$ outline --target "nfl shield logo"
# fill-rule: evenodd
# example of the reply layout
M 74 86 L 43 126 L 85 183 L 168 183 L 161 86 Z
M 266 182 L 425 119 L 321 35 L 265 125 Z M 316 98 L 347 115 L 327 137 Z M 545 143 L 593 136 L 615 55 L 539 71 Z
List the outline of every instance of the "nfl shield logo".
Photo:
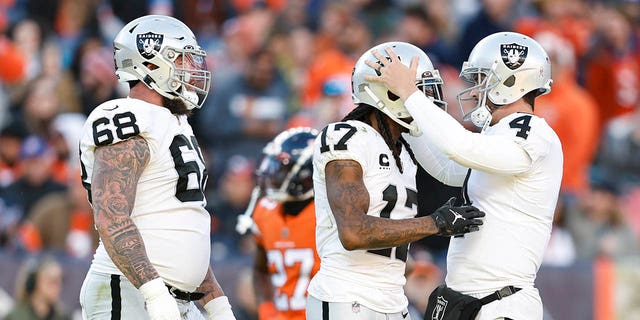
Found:
M 357 314 L 358 313 L 360 312 L 360 304 L 357 302 L 353 302 L 352 305 L 352 312 Z
M 524 46 L 514 43 L 510 44 L 501 44 L 500 46 L 501 56 L 504 63 L 509 69 L 513 70 L 519 68 L 524 62 L 527 56 L 528 52 L 528 47 Z
M 160 50 L 163 40 L 163 35 L 150 32 L 143 34 L 138 34 L 136 39 L 137 45 L 138 50 L 142 57 L 146 59 L 150 59 L 154 57 Z
M 431 320 L 442 320 L 445 313 L 448 302 L 448 301 L 443 298 L 443 296 L 438 296 L 436 305 L 433 311 L 431 318 Z

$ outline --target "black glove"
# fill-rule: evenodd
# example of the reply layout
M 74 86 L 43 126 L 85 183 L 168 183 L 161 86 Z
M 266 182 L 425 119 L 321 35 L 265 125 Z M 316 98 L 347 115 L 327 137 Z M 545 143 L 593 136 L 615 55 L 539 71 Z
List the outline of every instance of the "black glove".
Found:
M 473 206 L 462 206 L 456 207 L 452 205 L 455 203 L 456 198 L 452 196 L 446 203 L 431 214 L 439 230 L 438 235 L 447 236 L 460 236 L 466 233 L 480 230 L 479 226 L 483 224 L 483 220 L 477 219 L 485 216 L 485 213 Z

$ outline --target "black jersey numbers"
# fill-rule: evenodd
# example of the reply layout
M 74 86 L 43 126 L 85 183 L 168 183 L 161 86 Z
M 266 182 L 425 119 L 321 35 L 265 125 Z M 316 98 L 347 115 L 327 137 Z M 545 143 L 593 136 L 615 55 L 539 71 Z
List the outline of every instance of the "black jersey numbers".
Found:
M 387 202 L 387 203 L 380 213 L 380 218 L 391 218 L 391 213 L 398 201 L 398 193 L 396 185 L 389 185 L 383 191 L 383 195 L 382 199 Z M 373 250 L 368 250 L 368 252 L 392 258 L 394 257 L 399 260 L 406 262 L 408 253 L 409 244 L 398 246 L 399 247 Z M 407 194 L 404 206 L 410 208 L 418 205 L 417 191 L 405 188 Z
M 339 141 L 333 146 L 333 150 L 347 150 L 347 146 L 346 142 L 356 133 L 356 128 L 346 123 L 338 123 L 333 126 L 333 131 L 338 131 L 342 130 L 346 132 Z M 330 126 L 327 126 L 322 130 L 321 135 L 321 143 L 320 152 L 326 152 L 330 150 L 330 146 L 327 143 L 327 131 Z M 347 129 L 346 131 L 342 129 Z
M 206 185 L 207 178 L 207 174 L 203 158 L 201 154 L 197 141 L 193 136 L 189 139 L 183 135 L 176 135 L 170 146 L 170 151 L 175 165 L 175 169 L 179 176 L 176 188 L 176 198 L 183 202 L 194 201 L 204 201 L 204 189 Z
M 531 120 L 532 116 L 530 115 L 524 115 L 519 117 L 512 120 L 509 124 L 510 127 L 515 129 L 519 129 L 516 134 L 516 136 L 520 137 L 526 140 L 528 136 L 531 128 L 529 124 Z
M 105 117 L 97 119 L 92 123 L 94 144 L 97 146 L 109 145 L 114 142 L 114 131 L 116 136 L 121 140 L 123 140 L 137 135 L 141 132 L 136 122 L 136 116 L 131 112 L 120 113 L 115 114 L 112 119 Z M 110 127 L 111 123 L 116 128 L 114 130 Z
M 82 161 L 80 161 L 81 177 L 81 181 L 84 188 L 86 189 L 87 193 L 87 197 L 90 204 L 92 204 L 91 187 L 90 181 L 88 181 L 88 174 L 85 165 Z M 82 152 L 79 152 L 79 159 L 82 159 Z

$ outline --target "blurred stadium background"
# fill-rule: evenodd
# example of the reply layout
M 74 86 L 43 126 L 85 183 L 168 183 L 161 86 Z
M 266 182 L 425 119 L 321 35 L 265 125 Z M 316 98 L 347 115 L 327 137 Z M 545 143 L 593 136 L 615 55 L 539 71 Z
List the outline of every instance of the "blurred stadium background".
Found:
M 553 64 L 553 92 L 537 100 L 535 112 L 546 119 L 561 137 L 565 159 L 563 185 L 552 236 L 537 282 L 545 305 L 545 319 L 572 320 L 640 319 L 640 111 L 640 0 L 625 0 L 187 0 L 0 0 L 0 319 L 8 313 L 25 287 L 25 271 L 34 257 L 51 256 L 62 265 L 61 288 L 55 297 L 75 319 L 79 319 L 78 293 L 97 241 L 78 165 L 77 140 L 85 116 L 98 104 L 113 98 L 126 96 L 127 89 L 115 81 L 111 40 L 125 23 L 144 14 L 167 14 L 179 18 L 192 28 L 208 53 L 208 64 L 215 78 L 207 104 L 190 118 L 209 164 L 208 206 L 212 215 L 212 266 L 232 303 L 238 319 L 257 319 L 250 278 L 254 246 L 250 235 L 241 236 L 234 231 L 236 216 L 244 211 L 255 183 L 253 173 L 262 146 L 285 128 L 300 125 L 322 128 L 326 123 L 340 119 L 351 108 L 350 79 L 352 65 L 364 50 L 382 41 L 408 41 L 425 50 L 443 76 L 450 114 L 460 118 L 455 94 L 464 85 L 458 77 L 459 68 L 476 41 L 493 32 L 511 30 L 533 36 L 547 49 Z M 447 239 L 434 237 L 415 243 L 411 249 L 415 262 L 405 290 L 413 306 L 422 311 L 431 290 L 444 279 Z M 418 176 L 421 212 L 429 212 L 459 190 L 440 185 L 421 170 Z

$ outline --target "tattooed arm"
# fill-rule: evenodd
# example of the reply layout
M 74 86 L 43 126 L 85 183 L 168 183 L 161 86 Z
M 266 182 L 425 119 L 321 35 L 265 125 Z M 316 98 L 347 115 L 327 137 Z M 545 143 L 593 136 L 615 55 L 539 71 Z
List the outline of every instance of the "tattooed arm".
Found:
M 455 236 L 478 230 L 483 221 L 479 220 L 486 214 L 472 206 L 453 207 L 454 197 L 429 216 L 397 220 L 376 217 L 367 215 L 369 204 L 369 194 L 364 184 L 362 168 L 358 162 L 351 160 L 335 160 L 328 163 L 325 168 L 326 176 L 326 185 L 328 200 L 337 224 L 340 240 L 344 248 L 348 250 L 363 249 L 376 249 L 394 247 L 409 243 L 430 235 L 436 235 Z
M 203 281 L 196 291 L 205 293 L 205 295 L 202 299 L 198 300 L 207 312 L 209 320 L 236 320 L 232 312 L 229 302 L 217 280 L 211 268 L 209 268 Z
M 210 301 L 216 298 L 225 295 L 215 276 L 211 268 L 209 268 L 205 276 L 205 278 L 201 284 L 196 290 L 196 292 L 200 292 L 205 293 L 205 296 L 201 299 L 199 301 L 203 306 Z
M 144 243 L 138 229 L 130 217 L 134 204 L 138 180 L 149 161 L 150 155 L 147 143 L 142 137 L 135 137 L 116 144 L 97 148 L 95 152 L 94 172 L 91 184 L 92 188 L 93 210 L 96 227 L 107 252 L 115 264 L 136 288 L 147 282 L 159 277 L 158 273 L 151 264 L 147 256 Z
M 151 320 L 171 320 L 180 319 L 180 313 L 176 301 L 169 293 L 168 289 L 147 257 L 144 243 L 138 229 L 130 217 L 134 204 L 138 181 L 150 158 L 150 153 L 146 140 L 137 136 L 128 140 L 107 146 L 99 147 L 95 152 L 94 174 L 92 178 L 92 192 L 94 219 L 101 239 L 107 252 L 114 263 L 133 285 L 140 290 L 146 301 L 146 308 Z
M 431 216 L 398 220 L 381 218 L 367 215 L 369 204 L 369 194 L 364 184 L 362 168 L 358 162 L 351 160 L 335 160 L 328 163 L 325 168 L 326 176 L 326 187 L 330 206 L 337 223 L 340 241 L 346 250 L 363 249 L 373 249 L 393 247 L 409 243 L 430 235 L 437 234 L 439 230 Z

